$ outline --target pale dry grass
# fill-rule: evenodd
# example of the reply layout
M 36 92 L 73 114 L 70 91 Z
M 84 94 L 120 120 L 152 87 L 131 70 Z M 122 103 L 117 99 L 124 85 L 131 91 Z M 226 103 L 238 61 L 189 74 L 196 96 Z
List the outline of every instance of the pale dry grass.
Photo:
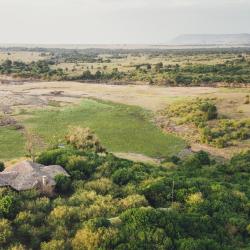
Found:
M 62 102 L 77 103 L 83 98 L 93 98 L 131 105 L 136 105 L 152 111 L 157 111 L 163 108 L 168 104 L 180 99 L 201 96 L 205 96 L 216 93 L 217 89 L 213 88 L 199 87 L 194 88 L 178 87 L 162 87 L 143 85 L 117 85 L 97 84 L 73 82 L 35 82 L 33 83 L 26 83 L 19 85 L 0 85 L 0 94 L 3 96 L 8 97 L 8 102 L 11 106 L 11 101 L 15 106 L 22 105 L 29 105 L 29 101 L 33 106 L 36 101 L 38 106 L 43 104 L 50 99 Z M 61 96 L 54 96 L 51 92 L 56 90 L 64 91 Z M 0 104 L 1 106 L 1 99 Z
M 16 52 L 2 52 L 1 50 L 0 55 L 0 63 L 4 61 L 5 60 L 20 61 L 27 63 L 29 63 L 33 61 L 44 60 L 48 58 L 48 54 L 47 56 L 41 56 L 41 53 L 37 52 L 20 51 Z

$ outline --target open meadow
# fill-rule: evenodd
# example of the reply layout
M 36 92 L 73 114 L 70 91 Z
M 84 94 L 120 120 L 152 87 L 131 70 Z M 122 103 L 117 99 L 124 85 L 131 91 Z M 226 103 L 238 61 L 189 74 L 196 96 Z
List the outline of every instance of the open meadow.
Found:
M 16 84 L 0 84 L 0 104 L 2 112 L 7 111 L 6 117 L 11 117 L 16 123 L 21 125 L 22 129 L 15 129 L 14 124 L 9 124 L 10 126 L 0 127 L 1 141 L 0 158 L 10 159 L 22 156 L 25 151 L 25 130 L 31 130 L 40 137 L 46 146 L 54 140 L 59 139 L 63 141 L 65 133 L 70 125 L 78 125 L 90 128 L 97 133 L 104 145 L 109 150 L 116 153 L 134 153 L 157 158 L 173 155 L 183 150 L 188 143 L 194 150 L 205 149 L 216 155 L 227 157 L 240 150 L 248 147 L 248 140 L 236 146 L 232 146 L 224 149 L 198 144 L 194 141 L 187 140 L 184 133 L 177 133 L 168 129 L 162 129 L 157 120 L 160 112 L 170 105 L 187 101 L 198 97 L 203 98 L 214 98 L 220 115 L 229 119 L 244 119 L 250 116 L 250 104 L 244 104 L 246 96 L 250 93 L 250 89 L 240 88 L 231 89 L 225 88 L 199 87 L 167 87 L 140 85 L 115 85 L 73 82 L 23 82 Z M 192 128 L 188 134 L 192 135 Z

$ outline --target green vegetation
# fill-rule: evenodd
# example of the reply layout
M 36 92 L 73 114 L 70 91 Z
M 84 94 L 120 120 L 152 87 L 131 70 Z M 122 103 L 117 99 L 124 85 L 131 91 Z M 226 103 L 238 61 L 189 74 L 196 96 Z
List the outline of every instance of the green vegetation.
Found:
M 217 115 L 217 110 L 216 106 L 211 99 L 202 99 L 198 98 L 196 99 L 183 102 L 179 102 L 175 104 L 169 106 L 164 112 L 165 115 L 170 118 L 174 118 L 176 122 L 176 123 L 180 124 L 187 123 L 193 123 L 198 127 L 202 127 L 210 120 L 216 119 L 218 114 Z
M 141 82 L 159 85 L 179 85 L 190 86 L 205 85 L 217 83 L 230 84 L 246 84 L 250 83 L 250 71 L 249 67 L 250 63 L 249 49 L 245 48 L 237 49 L 228 49 L 172 50 L 114 50 L 92 49 L 81 50 L 47 49 L 33 49 L 33 53 L 41 52 L 46 55 L 46 59 L 34 62 L 26 63 L 19 61 L 11 61 L 7 59 L 0 64 L 0 74 L 11 74 L 18 77 L 52 80 L 68 80 L 106 82 Z
M 13 75 L 14 77 L 31 78 L 50 80 L 58 80 L 63 79 L 64 75 L 63 70 L 61 69 L 52 69 L 50 66 L 54 64 L 52 61 L 41 60 L 36 62 L 26 63 L 18 61 L 5 60 L 0 66 L 0 74 L 2 74 Z
M 95 131 L 98 136 L 103 143 L 104 147 L 113 152 L 131 152 L 144 154 L 150 156 L 157 157 L 166 156 L 177 153 L 185 147 L 185 142 L 181 139 L 175 136 L 168 134 L 164 134 L 150 121 L 151 117 L 150 113 L 143 110 L 141 108 L 106 102 L 102 102 L 93 100 L 84 100 L 80 105 L 76 106 L 52 110 L 36 111 L 30 119 L 24 121 L 24 124 L 30 128 L 43 139 L 48 143 L 53 143 L 59 140 L 63 143 L 64 141 L 64 136 L 68 130 L 68 126 L 81 126 L 88 127 Z
M 180 102 L 171 105 L 162 113 L 167 117 L 173 121 L 177 124 L 186 124 L 190 123 L 196 126 L 200 134 L 200 138 L 201 142 L 213 145 L 213 146 L 221 148 L 227 147 L 232 145 L 236 145 L 240 141 L 246 140 L 250 138 L 250 119 L 241 119 L 237 120 L 233 119 L 227 119 L 222 117 L 218 117 L 217 109 L 216 105 L 216 101 L 212 99 L 202 99 L 198 98 L 190 101 Z
M 208 143 L 221 148 L 236 144 L 238 140 L 239 141 L 250 139 L 250 119 L 242 119 L 238 120 L 230 119 L 221 119 L 214 125 L 208 126 L 204 128 L 201 130 L 202 140 L 203 142 Z
M 17 130 L 13 127 L 0 127 L 0 159 L 12 159 L 16 157 L 20 157 L 25 155 L 25 150 L 24 148 L 25 140 L 22 133 L 18 130 Z
M 223 164 L 211 160 L 207 153 L 201 151 L 182 160 L 175 156 L 165 162 L 163 166 L 152 166 L 120 159 L 109 153 L 100 155 L 88 150 L 77 149 L 70 144 L 63 148 L 56 148 L 43 152 L 36 160 L 42 164 L 61 164 L 68 172 L 71 178 L 56 176 L 56 194 L 50 198 L 44 197 L 35 190 L 21 192 L 17 193 L 7 188 L 0 188 L 0 247 L 4 249 L 63 249 L 67 250 L 96 249 L 159 249 L 188 250 L 199 249 L 223 250 L 246 249 L 250 248 L 249 233 L 249 204 L 250 190 L 249 185 L 250 151 L 238 155 L 232 158 L 230 162 Z
M 0 161 L 0 171 L 1 173 L 4 169 L 5 168 L 4 163 Z

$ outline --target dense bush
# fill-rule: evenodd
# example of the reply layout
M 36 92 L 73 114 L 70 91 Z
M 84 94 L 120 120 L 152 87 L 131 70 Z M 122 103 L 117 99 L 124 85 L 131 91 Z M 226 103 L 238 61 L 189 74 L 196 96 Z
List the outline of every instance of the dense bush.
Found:
M 36 62 L 32 62 L 28 64 L 27 64 L 23 62 L 7 60 L 0 64 L 0 74 L 12 74 L 12 75 L 21 77 L 26 78 L 49 79 L 48 80 L 52 79 L 57 80 L 64 79 L 65 75 L 62 69 L 51 69 L 53 68 L 49 67 L 55 63 L 51 61 L 41 60 Z
M 164 112 L 165 115 L 170 118 L 175 118 L 177 123 L 193 123 L 198 127 L 203 127 L 206 122 L 210 120 L 216 119 L 218 115 L 217 110 L 217 108 L 213 100 L 209 99 L 204 99 L 196 98 L 196 99 L 183 102 L 179 102 L 175 104 L 169 106 Z
M 18 193 L 6 188 L 0 188 L 0 248 L 5 249 L 12 247 L 19 249 L 133 249 L 198 249 L 223 249 L 227 250 L 240 249 L 246 249 L 250 248 L 249 233 L 249 204 L 250 190 L 249 186 L 250 152 L 242 153 L 233 157 L 230 162 L 222 164 L 210 159 L 209 155 L 202 151 L 191 155 L 184 160 L 176 158 L 174 168 L 166 168 L 165 164 L 171 162 L 165 162 L 163 166 L 152 166 L 117 158 L 111 154 L 99 155 L 95 153 L 86 152 L 68 147 L 61 149 L 55 149 L 42 153 L 38 159 L 40 163 L 61 164 L 72 175 L 69 177 L 56 176 L 56 189 L 60 195 L 49 198 L 43 197 L 37 192 L 33 190 Z M 74 172 L 79 171 L 79 176 Z
M 241 119 L 237 120 L 218 117 L 217 106 L 216 108 L 215 100 L 209 99 L 203 99 L 197 98 L 189 101 L 175 103 L 166 108 L 163 113 L 167 118 L 172 120 L 175 124 L 193 124 L 195 125 L 200 136 L 200 141 L 203 143 L 210 144 L 216 147 L 222 148 L 236 144 L 240 141 L 246 140 L 250 138 L 250 119 Z M 209 121 L 214 120 L 213 123 Z
M 57 175 L 55 178 L 56 183 L 56 187 L 55 187 L 57 192 L 60 193 L 66 194 L 66 193 L 71 191 L 71 182 L 70 178 L 64 175 Z
M 0 171 L 1 173 L 4 169 L 4 163 L 2 162 L 0 162 Z

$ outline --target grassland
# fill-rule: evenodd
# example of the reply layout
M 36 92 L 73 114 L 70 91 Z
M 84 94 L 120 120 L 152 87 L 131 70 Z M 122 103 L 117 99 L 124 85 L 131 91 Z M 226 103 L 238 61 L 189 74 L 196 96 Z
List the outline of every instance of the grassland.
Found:
M 129 152 L 147 155 L 153 157 L 163 157 L 177 153 L 185 147 L 185 142 L 181 139 L 173 135 L 168 134 L 164 134 L 150 121 L 151 117 L 151 113 L 138 107 L 86 99 L 79 105 L 70 106 L 62 108 L 57 108 L 38 110 L 30 113 L 28 118 L 23 117 L 22 122 L 26 128 L 31 129 L 34 133 L 39 135 L 45 143 L 49 144 L 59 140 L 63 140 L 69 126 L 77 126 L 90 127 L 98 136 L 104 145 L 109 151 L 116 152 Z M 0 140 L 0 158 L 10 159 L 24 155 L 24 138 L 20 132 L 5 128 L 2 130 Z
M 131 106 L 97 101 L 86 99 L 78 106 L 68 107 L 51 111 L 47 110 L 35 112 L 33 117 L 25 121 L 24 124 L 35 131 L 39 135 L 48 143 L 54 135 L 57 139 L 62 139 L 66 132 L 69 126 L 74 125 L 89 127 L 96 132 L 102 142 L 109 151 L 118 152 L 128 152 L 139 153 L 154 157 L 158 157 L 165 156 L 176 153 L 182 149 L 185 145 L 184 141 L 172 135 L 164 135 L 150 120 L 150 113 L 144 111 L 140 108 Z
M 24 148 L 25 140 L 21 132 L 14 129 L 15 128 L 7 127 L 0 127 L 0 159 L 13 159 L 11 158 L 21 157 L 25 155 L 25 150 Z

